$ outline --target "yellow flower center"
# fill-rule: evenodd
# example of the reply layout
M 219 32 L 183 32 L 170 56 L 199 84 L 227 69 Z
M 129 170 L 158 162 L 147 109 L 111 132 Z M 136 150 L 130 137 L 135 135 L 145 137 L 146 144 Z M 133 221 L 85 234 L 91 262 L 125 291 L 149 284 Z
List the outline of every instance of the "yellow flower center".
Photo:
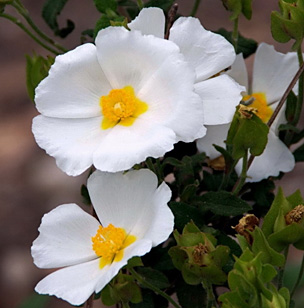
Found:
M 267 104 L 266 95 L 263 93 L 252 93 L 254 94 L 244 96 L 243 99 L 243 101 L 247 101 L 251 98 L 253 98 L 253 101 L 249 106 L 257 109 L 257 111 L 256 115 L 265 123 L 267 123 L 273 113 L 273 111 L 271 107 Z
M 118 228 L 110 224 L 106 227 L 100 226 L 96 234 L 92 239 L 92 247 L 97 256 L 101 257 L 100 260 L 100 269 L 107 265 L 113 262 L 117 262 L 123 259 L 123 251 L 126 247 L 136 241 L 136 237 L 132 235 L 128 235 L 123 228 Z
M 125 126 L 131 126 L 139 115 L 140 115 L 148 110 L 148 105 L 137 98 L 135 94 L 134 90 L 132 86 L 127 86 L 121 89 L 112 89 L 107 96 L 101 96 L 100 100 L 100 104 L 102 111 L 103 116 L 104 116 L 101 124 L 101 128 L 105 130 L 106 129 L 113 127 L 117 124 Z

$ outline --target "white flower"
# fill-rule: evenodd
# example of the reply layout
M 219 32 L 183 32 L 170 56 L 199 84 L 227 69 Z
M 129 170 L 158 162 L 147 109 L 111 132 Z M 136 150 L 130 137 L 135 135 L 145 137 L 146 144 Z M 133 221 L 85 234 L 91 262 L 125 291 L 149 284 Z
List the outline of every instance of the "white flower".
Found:
M 54 268 L 65 267 L 52 273 L 39 282 L 35 289 L 38 293 L 54 295 L 65 300 L 74 305 L 79 305 L 86 301 L 92 293 L 101 291 L 127 262 L 131 257 L 143 255 L 150 251 L 152 247 L 156 246 L 165 241 L 173 230 L 174 218 L 172 213 L 167 204 L 171 197 L 171 192 L 168 186 L 164 183 L 157 187 L 157 178 L 151 171 L 142 169 L 138 171 L 130 171 L 125 174 L 119 173 L 114 174 L 97 171 L 92 174 L 88 181 L 88 188 L 93 206 L 100 221 L 88 214 L 75 204 L 67 204 L 59 206 L 43 217 L 39 230 L 41 235 L 33 242 L 32 251 L 34 262 L 39 268 Z
M 175 43 L 179 48 L 188 63 L 195 72 L 195 90 L 200 96 L 202 100 L 204 108 L 204 125 L 215 125 L 229 123 L 237 105 L 241 99 L 240 92 L 245 90 L 227 75 L 219 73 L 229 67 L 235 61 L 235 52 L 233 46 L 224 38 L 220 35 L 211 32 L 204 29 L 197 18 L 189 17 L 179 17 L 170 30 L 169 40 Z M 133 31 L 137 30 L 144 34 L 164 38 L 165 24 L 165 17 L 163 11 L 158 8 L 143 8 L 135 19 L 127 26 Z
M 47 77 L 40 83 L 36 90 L 35 102 L 40 114 L 33 120 L 33 132 L 37 142 L 50 155 L 55 157 L 58 167 L 70 175 L 79 175 L 93 164 L 98 169 L 102 171 L 116 172 L 128 169 L 150 156 L 156 158 L 173 149 L 173 145 L 178 141 L 191 142 L 205 134 L 202 103 L 200 97 L 194 91 L 195 72 L 185 60 L 177 45 L 170 41 L 151 36 L 143 35 L 137 31 L 129 31 L 122 27 L 110 27 L 99 32 L 94 44 L 85 44 L 63 55 L 58 56 Z
M 258 109 L 257 115 L 266 123 L 270 118 L 279 101 L 298 69 L 298 63 L 296 53 L 291 53 L 283 54 L 275 51 L 273 46 L 262 43 L 258 48 L 255 56 L 252 81 L 252 87 L 248 87 L 248 77 L 245 63 L 242 55 L 238 55 L 229 73 L 237 82 L 246 87 L 246 92 L 243 93 L 245 101 L 252 97 L 256 100 L 251 106 Z M 294 156 L 282 141 L 278 137 L 278 126 L 286 121 L 284 114 L 286 109 L 283 107 L 270 129 L 268 136 L 268 143 L 262 155 L 255 158 L 247 173 L 247 182 L 257 182 L 270 176 L 278 176 L 280 172 L 290 172 L 294 167 L 295 163 Z M 211 127 L 207 127 L 207 134 L 204 138 L 197 140 L 197 146 L 200 152 L 205 152 L 212 159 L 220 155 L 211 144 L 216 144 L 225 147 L 224 141 L 226 137 L 230 124 Z M 240 175 L 241 169 L 241 162 L 235 168 Z

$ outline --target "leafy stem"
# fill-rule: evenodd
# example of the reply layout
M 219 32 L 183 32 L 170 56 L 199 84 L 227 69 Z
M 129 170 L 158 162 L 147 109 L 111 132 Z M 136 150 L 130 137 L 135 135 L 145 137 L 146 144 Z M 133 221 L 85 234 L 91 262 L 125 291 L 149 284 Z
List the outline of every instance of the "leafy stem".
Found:
M 141 284 L 155 292 L 157 294 L 163 297 L 168 301 L 175 307 L 177 308 L 181 308 L 171 297 L 164 292 L 159 289 L 147 281 L 146 280 L 145 278 L 140 275 L 132 268 L 129 269 L 130 272 L 137 281 Z
M 285 259 L 284 265 L 279 269 L 278 278 L 278 289 L 280 289 L 282 287 L 283 283 L 283 279 L 285 270 L 286 262 L 289 250 L 289 246 L 287 246 L 284 251 L 284 255 Z
M 206 280 L 205 279 L 202 283 L 204 289 L 206 290 L 207 294 L 207 303 L 206 308 L 211 308 L 215 306 L 217 306 L 215 296 L 213 291 L 212 284 Z
M 243 186 L 245 182 L 247 176 L 248 160 L 248 152 L 246 151 L 244 155 L 242 165 L 242 169 L 241 174 L 238 180 L 233 188 L 232 193 L 237 196 Z
M 200 4 L 201 0 L 195 0 L 195 2 L 191 11 L 190 16 L 193 16 L 193 18 L 196 14 Z
M 1 12 L 0 16 L 11 21 L 12 22 L 20 28 L 27 34 L 37 43 L 44 48 L 54 54 L 58 56 L 59 52 L 51 47 L 50 47 L 43 42 L 32 33 L 20 20 L 8 14 L 2 13 Z
M 49 37 L 37 27 L 35 23 L 31 19 L 27 9 L 25 8 L 19 0 L 17 0 L 11 3 L 11 4 L 18 12 L 27 22 L 29 25 L 36 33 L 38 35 L 44 40 L 55 47 L 60 51 L 62 52 L 66 52 L 67 50 L 58 43 L 53 40 Z

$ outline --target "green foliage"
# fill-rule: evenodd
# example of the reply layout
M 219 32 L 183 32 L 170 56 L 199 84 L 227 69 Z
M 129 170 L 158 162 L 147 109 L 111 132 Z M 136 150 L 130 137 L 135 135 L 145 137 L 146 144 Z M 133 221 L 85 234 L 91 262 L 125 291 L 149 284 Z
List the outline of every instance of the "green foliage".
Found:
M 256 255 L 246 248 L 240 258 L 236 258 L 233 270 L 228 274 L 228 283 L 230 291 L 221 295 L 219 299 L 222 303 L 222 307 L 227 308 L 242 308 L 246 307 L 250 308 L 261 307 L 278 307 L 287 308 L 289 304 L 289 292 L 284 288 L 278 291 L 271 282 L 277 273 L 273 266 L 265 262 L 265 260 L 261 252 Z
M 74 23 L 70 20 L 67 20 L 67 26 L 64 28 L 60 29 L 57 20 L 58 14 L 59 16 L 61 12 L 68 0 L 46 0 L 43 7 L 42 12 L 42 16 L 43 18 L 49 26 L 54 32 L 55 35 L 64 38 L 68 35 L 73 31 L 75 27 Z
M 112 11 L 116 11 L 117 7 L 117 1 L 115 0 L 94 0 L 94 3 L 99 12 L 103 13 L 107 13 L 107 11 L 112 10 Z
M 33 294 L 22 303 L 23 304 L 18 305 L 18 307 L 16 308 L 43 308 L 47 307 L 47 304 L 49 300 L 49 298 L 47 295 Z
M 209 211 L 217 215 L 224 216 L 235 216 L 240 215 L 250 210 L 251 208 L 246 202 L 242 200 L 238 197 L 228 192 L 224 191 L 218 192 L 208 192 L 200 197 L 198 197 L 196 202 L 199 206 L 199 208 L 202 212 Z
M 237 54 L 242 53 L 244 58 L 246 58 L 255 53 L 256 50 L 258 45 L 256 41 L 252 39 L 246 38 L 243 36 L 239 34 L 237 42 L 237 46 L 236 51 Z M 233 43 L 232 32 L 228 31 L 225 29 L 223 28 L 220 29 L 215 32 L 225 37 L 232 45 Z
M 235 20 L 235 19 L 239 18 L 239 15 L 242 14 L 248 19 L 250 20 L 252 15 L 252 0 L 222 0 L 222 2 L 224 6 L 228 11 L 232 12 L 232 14 L 230 17 L 231 20 Z
M 288 42 L 291 38 L 295 40 L 293 47 L 294 51 L 300 46 L 303 40 L 304 32 L 304 10 L 302 0 L 293 1 L 279 0 L 280 12 L 273 11 L 271 15 L 271 29 L 272 35 L 275 40 L 279 42 L 284 43 Z
M 293 153 L 295 158 L 295 161 L 298 162 L 304 161 L 304 145 L 302 145 L 296 149 Z
M 271 247 L 278 251 L 281 251 L 292 243 L 298 249 L 304 250 L 304 227 L 302 221 L 302 208 L 298 209 L 298 206 L 304 203 L 301 195 L 299 191 L 286 198 L 283 193 L 282 189 L 279 189 L 278 193 L 269 211 L 265 217 L 262 229 L 265 235 L 268 240 Z M 291 215 L 290 219 L 287 219 L 287 215 Z
M 170 9 L 174 2 L 174 0 L 150 0 L 143 6 L 148 7 L 158 7 L 164 10 L 164 11 L 168 11 Z
M 34 101 L 35 91 L 35 89 L 41 81 L 43 79 L 47 76 L 51 65 L 53 64 L 54 60 L 52 57 L 44 58 L 42 56 L 34 55 L 32 57 L 28 55 L 26 55 L 26 81 L 28 94 L 30 98 Z
M 125 274 L 120 273 L 112 280 L 111 284 L 109 284 L 101 291 L 101 295 L 102 301 L 105 305 L 110 306 L 115 305 L 121 302 L 126 303 L 130 302 L 135 304 L 142 301 L 141 289 L 139 287 L 134 281 L 133 277 Z
M 178 246 L 171 247 L 169 253 L 176 268 L 181 271 L 184 281 L 188 284 L 193 285 L 197 285 L 206 280 L 211 284 L 222 285 L 226 280 L 226 275 L 223 271 L 222 268 L 227 262 L 229 258 L 229 247 L 220 245 L 216 247 L 216 239 L 210 234 L 201 232 L 194 223 L 189 223 L 184 227 L 182 235 L 177 232 L 179 231 L 174 231 L 174 236 Z
M 261 119 L 250 111 L 246 111 L 242 112 L 239 106 L 238 107 L 231 124 L 228 134 L 226 144 L 232 148 L 232 157 L 236 160 L 240 159 L 246 155 L 248 150 L 252 155 L 257 156 L 261 155 L 266 147 L 267 141 L 267 137 L 269 129 L 267 125 L 263 123 Z
M 170 284 L 166 276 L 161 272 L 157 270 L 147 267 L 141 267 L 137 269 L 137 272 L 148 282 L 154 286 L 160 289 L 164 289 L 170 286 Z
M 112 15 L 102 15 L 98 21 L 97 22 L 94 29 L 94 38 L 96 37 L 99 31 L 110 26 L 126 26 L 127 24 L 127 20 L 126 18 L 122 16 Z

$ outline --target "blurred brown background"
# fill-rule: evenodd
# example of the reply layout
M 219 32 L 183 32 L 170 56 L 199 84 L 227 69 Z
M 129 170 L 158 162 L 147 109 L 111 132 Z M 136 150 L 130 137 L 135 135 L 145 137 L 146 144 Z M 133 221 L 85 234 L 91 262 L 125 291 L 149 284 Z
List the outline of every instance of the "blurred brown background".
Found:
M 87 174 L 74 178 L 67 176 L 56 167 L 54 159 L 48 156 L 36 144 L 31 132 L 31 120 L 37 113 L 33 104 L 28 97 L 25 82 L 25 54 L 47 54 L 19 28 L 8 21 L 0 18 L 0 168 L 0 307 L 12 308 L 20 306 L 24 300 L 32 294 L 35 285 L 48 271 L 38 269 L 33 265 L 30 250 L 31 243 L 38 235 L 38 229 L 42 215 L 60 204 L 74 202 L 81 204 L 80 185 L 86 181 Z M 284 52 L 289 50 L 290 44 L 284 45 L 273 42 L 270 31 L 270 11 L 278 9 L 277 0 L 253 0 L 253 16 L 251 21 L 247 21 L 242 17 L 240 21 L 240 30 L 243 35 L 259 42 L 265 42 L 275 45 L 277 50 Z M 74 0 L 67 3 L 59 20 L 60 26 L 64 26 L 68 17 L 76 23 L 75 31 L 65 40 L 60 42 L 70 50 L 79 44 L 80 34 L 83 30 L 94 27 L 95 23 L 99 16 L 93 5 L 93 1 L 78 1 Z M 228 19 L 229 14 L 225 11 L 220 0 L 203 0 L 197 14 L 205 28 L 216 31 L 220 26 L 232 31 L 232 24 Z M 291 193 L 302 184 L 303 164 L 298 164 L 296 169 L 285 177 L 282 184 L 287 195 Z M 45 32 L 53 36 L 41 17 L 41 9 L 44 1 L 40 0 L 33 1 L 23 0 L 24 5 L 28 8 L 33 19 Z M 195 0 L 179 0 L 180 7 L 179 12 L 184 15 L 189 15 L 193 4 Z M 64 302 L 52 297 L 47 307 L 62 308 L 71 306 Z M 249 69 L 252 65 L 252 57 L 248 61 Z M 6 11 L 14 14 L 12 8 Z

